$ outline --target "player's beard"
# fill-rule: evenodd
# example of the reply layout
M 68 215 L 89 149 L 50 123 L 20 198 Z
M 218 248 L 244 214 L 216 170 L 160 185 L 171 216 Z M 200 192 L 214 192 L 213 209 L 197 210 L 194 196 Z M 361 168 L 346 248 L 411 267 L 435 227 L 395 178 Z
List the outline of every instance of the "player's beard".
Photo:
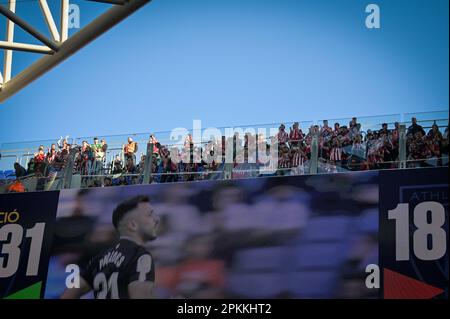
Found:
M 157 237 L 159 222 L 155 222 L 154 225 L 150 226 L 151 225 L 146 225 L 146 228 L 141 229 L 141 238 L 146 242 L 155 240 Z
M 156 229 L 152 230 L 154 231 L 144 232 L 141 235 L 141 236 L 144 241 L 145 242 L 152 241 L 156 239 L 157 238 Z
M 144 239 L 145 242 L 152 241 L 156 239 L 157 237 L 157 235 L 156 234 L 148 235 L 150 234 L 145 234 Z

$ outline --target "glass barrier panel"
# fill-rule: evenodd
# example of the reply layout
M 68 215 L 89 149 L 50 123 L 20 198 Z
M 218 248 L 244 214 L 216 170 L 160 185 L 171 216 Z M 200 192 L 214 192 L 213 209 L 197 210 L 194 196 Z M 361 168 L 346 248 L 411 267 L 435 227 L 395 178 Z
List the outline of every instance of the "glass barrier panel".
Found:
M 0 153 L 0 192 L 5 192 L 15 181 L 14 163 L 18 162 L 29 175 L 20 177 L 19 181 L 27 185 L 26 189 L 39 191 L 66 188 L 80 188 L 116 185 L 130 185 L 143 183 L 148 143 L 153 142 L 153 162 L 150 182 L 157 183 L 218 179 L 255 178 L 261 176 L 300 175 L 314 173 L 311 168 L 317 166 L 317 173 L 399 168 L 399 137 L 397 124 L 407 122 L 413 117 L 417 118 L 417 123 L 422 126 L 427 136 L 423 137 L 409 136 L 406 141 L 405 167 L 424 167 L 448 165 L 448 111 L 441 111 L 321 120 L 292 122 L 277 123 L 228 127 L 223 127 L 213 130 L 206 128 L 143 133 L 92 136 L 23 142 L 3 143 Z M 239 146 L 239 150 L 233 150 L 231 163 L 224 163 L 225 155 L 217 157 L 214 163 L 207 163 L 204 156 L 221 154 L 222 141 L 228 147 Z M 256 150 L 265 147 L 268 155 L 269 147 L 274 147 L 277 141 L 277 160 L 265 164 L 258 158 Z M 45 159 L 42 163 L 34 159 L 42 145 L 41 153 L 46 155 L 53 143 L 57 153 L 65 155 L 55 161 Z M 193 159 L 194 163 L 167 161 L 174 154 Z M 313 160 L 313 141 L 317 138 L 318 161 Z M 434 123 L 438 125 L 439 134 L 428 135 Z M 72 162 L 74 167 L 66 168 Z

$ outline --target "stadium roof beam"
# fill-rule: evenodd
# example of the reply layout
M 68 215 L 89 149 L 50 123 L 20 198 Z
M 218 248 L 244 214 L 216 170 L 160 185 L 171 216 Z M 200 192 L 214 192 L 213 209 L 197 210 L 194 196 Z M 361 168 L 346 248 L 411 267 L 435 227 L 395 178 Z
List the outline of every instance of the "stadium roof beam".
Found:
M 4 41 L 0 41 L 0 49 L 4 49 L 21 51 L 39 53 L 47 54 L 51 54 L 55 52 L 50 48 L 46 46 L 22 43 L 8 42 Z
M 68 25 L 69 5 L 69 0 L 61 0 L 61 13 L 60 18 L 61 16 L 60 22 L 61 34 L 60 41 L 63 42 L 68 39 Z
M 98 2 L 111 4 L 118 5 L 123 5 L 128 1 L 126 0 L 87 0 L 93 2 Z
M 4 77 L 2 83 L 2 85 L 7 82 L 11 79 L 12 59 L 12 53 L 14 53 L 10 50 L 5 50 L 4 57 Z M 6 41 L 11 42 L 13 41 L 14 31 L 14 24 L 11 20 L 7 20 L 6 31 Z M 15 0 L 9 0 L 8 3 L 8 8 L 11 12 L 15 12 L 16 2 Z
M 59 50 L 58 49 L 58 45 L 54 42 L 43 35 L 24 20 L 18 16 L 12 11 L 8 9 L 7 9 L 0 4 L 0 14 L 2 14 L 8 19 L 14 23 L 18 25 L 26 31 L 31 35 L 55 51 Z M 10 0 L 10 3 L 15 1 Z
M 47 25 L 52 36 L 53 40 L 59 42 L 60 40 L 60 36 L 49 7 L 47 1 L 45 0 L 39 0 L 39 2 L 41 9 L 46 21 Z
M 11 79 L 6 78 L 6 71 L 5 74 L 3 84 L 0 88 L 0 104 L 8 98 L 16 93 L 88 44 L 136 11 L 152 0 L 127 0 L 119 5 L 114 5 L 105 12 L 68 39 L 68 0 L 62 0 L 61 8 L 60 37 L 61 42 L 57 43 L 43 36 L 27 23 L 16 15 L 13 10 L 9 10 L 0 5 L 0 14 L 6 16 L 8 25 L 16 23 L 28 32 L 43 42 L 50 49 L 55 53 L 46 55 L 34 63 Z M 32 48 L 25 44 L 13 43 L 13 38 L 7 38 L 7 44 L 3 43 L 4 47 L 8 46 L 5 53 L 10 52 L 10 48 L 17 50 L 20 48 Z M 113 4 L 113 0 L 92 0 L 99 2 L 107 2 Z M 11 5 L 12 1 L 15 5 L 15 0 L 9 0 Z

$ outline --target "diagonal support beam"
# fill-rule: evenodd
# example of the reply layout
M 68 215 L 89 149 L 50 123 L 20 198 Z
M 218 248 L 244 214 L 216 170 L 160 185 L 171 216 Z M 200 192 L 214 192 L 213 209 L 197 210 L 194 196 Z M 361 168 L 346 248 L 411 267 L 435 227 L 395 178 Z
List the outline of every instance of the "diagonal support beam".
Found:
M 58 49 L 58 45 L 40 33 L 24 20 L 18 16 L 13 12 L 11 10 L 7 9 L 2 5 L 0 5 L 0 14 L 4 15 L 5 17 L 21 27 L 22 28 L 37 39 L 52 49 L 52 50 L 57 51 Z
M 128 1 L 126 0 L 87 0 L 93 2 L 98 2 L 111 4 L 118 5 L 123 5 Z
M 0 104 L 8 98 L 66 59 L 73 54 L 98 37 L 139 9 L 152 0 L 130 0 L 122 6 L 114 6 L 72 36 L 60 45 L 58 50 L 52 55 L 45 56 L 17 75 L 0 89 Z
M 6 83 L 7 82 L 11 79 L 12 67 L 12 57 L 13 51 L 11 50 L 6 50 L 4 54 L 4 78 L 2 82 L 2 83 Z M 14 35 L 14 24 L 11 20 L 7 20 L 6 23 L 6 41 L 11 42 L 13 41 Z M 9 11 L 14 12 L 15 12 L 16 4 L 16 0 L 9 0 L 8 3 L 8 7 Z
M 59 42 L 60 40 L 60 36 L 57 28 L 53 18 L 52 14 L 48 5 L 47 0 L 39 0 L 39 2 L 41 9 L 46 21 L 47 25 L 52 36 L 53 40 Z
M 37 53 L 50 54 L 54 53 L 54 51 L 48 47 L 47 46 L 30 44 L 13 42 L 0 41 L 0 49 L 14 50 L 21 51 Z

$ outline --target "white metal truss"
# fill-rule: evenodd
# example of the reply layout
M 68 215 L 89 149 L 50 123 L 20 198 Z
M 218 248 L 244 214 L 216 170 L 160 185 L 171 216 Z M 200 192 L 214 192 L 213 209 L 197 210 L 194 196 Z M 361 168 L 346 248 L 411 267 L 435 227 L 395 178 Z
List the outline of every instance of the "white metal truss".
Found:
M 4 55 L 3 74 L 0 70 L 0 104 L 16 93 L 83 47 L 152 0 L 87 0 L 89 1 L 107 3 L 114 6 L 70 37 L 68 37 L 69 0 L 61 0 L 61 18 L 59 22 L 59 30 L 46 0 L 38 0 L 45 21 L 49 30 L 51 38 L 49 38 L 38 31 L 26 21 L 16 14 L 16 0 L 8 0 L 8 6 L 0 5 L 0 14 L 6 17 L 6 34 L 5 41 L 0 41 L 0 49 L 4 49 Z M 12 63 L 13 51 L 22 51 L 43 54 L 43 57 L 12 78 Z M 16 24 L 43 44 L 41 45 L 14 42 L 14 28 Z

